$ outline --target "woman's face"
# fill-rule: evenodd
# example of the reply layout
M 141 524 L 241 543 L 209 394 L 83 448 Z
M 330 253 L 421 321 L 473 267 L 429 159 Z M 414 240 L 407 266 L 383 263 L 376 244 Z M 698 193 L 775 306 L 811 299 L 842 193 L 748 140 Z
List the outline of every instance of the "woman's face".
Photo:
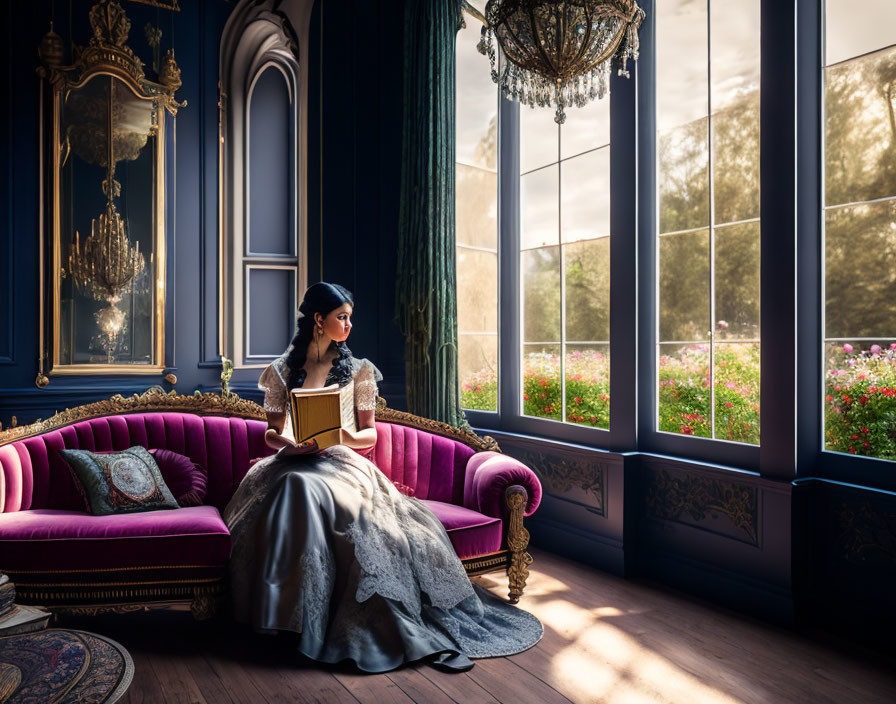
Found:
M 324 318 L 322 322 L 324 333 L 336 342 L 344 342 L 348 337 L 352 328 L 351 317 L 353 309 L 350 303 L 346 303 L 332 311 Z

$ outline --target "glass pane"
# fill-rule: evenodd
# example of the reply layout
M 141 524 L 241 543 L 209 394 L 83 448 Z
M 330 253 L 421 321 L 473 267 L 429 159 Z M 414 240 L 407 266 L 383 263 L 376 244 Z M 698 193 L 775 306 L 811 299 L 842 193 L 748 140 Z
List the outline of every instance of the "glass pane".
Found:
M 559 157 L 559 127 L 554 120 L 554 110 L 547 108 L 520 106 L 520 173 L 523 174 L 534 169 L 557 162 Z
M 656 82 L 657 130 L 663 133 L 699 120 L 708 114 L 708 72 L 707 3 L 690 0 L 663 0 L 656 4 Z
M 710 217 L 709 206 L 709 177 L 708 118 L 701 118 L 659 135 L 657 159 L 658 168 L 659 212 L 660 233 L 675 232 L 709 226 Z
M 896 46 L 825 70 L 825 148 L 826 206 L 849 203 L 896 195 L 896 93 Z
M 562 243 L 610 235 L 610 148 L 605 147 L 568 160 L 561 163 L 561 205 Z
M 566 345 L 565 369 L 566 385 L 566 420 L 573 423 L 595 427 L 609 429 L 609 345 L 595 345 Z
M 713 114 L 737 104 L 745 95 L 758 94 L 760 79 L 760 0 L 710 0 L 711 41 L 710 70 L 711 89 L 710 94 Z
M 716 412 L 715 419 L 715 437 L 719 439 L 759 445 L 760 355 L 760 345 L 752 343 L 740 343 L 738 344 L 716 344 L 714 350 L 714 379 Z
M 718 228 L 715 232 L 715 282 L 716 310 L 715 333 L 717 338 L 747 340 L 758 339 L 760 327 L 760 222 L 752 222 Z
M 829 343 L 825 345 L 826 370 L 825 375 L 825 449 L 892 460 L 896 460 L 896 367 L 896 337 L 871 340 Z
M 521 249 L 541 246 L 557 244 L 559 240 L 559 167 L 554 165 L 523 176 L 520 180 L 520 227 Z
M 525 344 L 523 348 L 523 415 L 561 420 L 562 412 L 562 405 L 560 375 L 560 345 L 533 345 Z
M 610 95 L 600 99 L 595 99 L 581 108 L 575 108 L 567 110 L 567 118 L 560 130 L 561 158 L 565 159 L 602 146 L 608 145 L 610 141 Z
M 886 337 L 896 335 L 896 200 L 828 210 L 826 216 L 825 256 L 826 338 L 863 337 Z
M 854 0 L 825 0 L 826 16 L 826 65 L 832 64 L 886 47 L 896 43 L 896 4 L 891 0 L 864 0 L 859 11 Z
M 458 330 L 462 332 L 497 332 L 498 327 L 497 314 L 497 295 L 498 253 L 457 247 L 457 277 L 458 281 L 457 308 Z
M 456 43 L 456 161 L 493 170 L 497 168 L 497 123 L 498 93 L 496 84 L 491 81 L 488 59 L 477 51 L 481 25 L 476 20 L 467 20 L 467 27 L 458 31 Z
M 523 296 L 523 320 L 524 342 L 547 343 L 559 342 L 561 331 L 561 315 L 560 246 L 555 246 L 524 251 L 521 255 L 521 261 Z
M 659 420 L 659 430 L 688 435 L 711 437 L 711 401 L 709 359 L 709 343 L 689 345 L 659 345 L 659 392 L 658 396 Z
M 578 242 L 563 246 L 566 283 L 566 340 L 574 342 L 604 342 L 609 340 L 610 242 L 609 237 Z
M 733 103 L 713 116 L 713 199 L 715 208 L 714 217 L 716 225 L 760 217 L 760 98 L 758 88 L 754 92 L 743 95 Z
M 497 173 L 460 164 L 456 164 L 456 243 L 492 249 L 497 249 Z
M 498 335 L 474 335 L 460 333 L 458 339 L 459 380 L 461 387 L 461 406 L 466 409 L 475 410 L 497 411 L 498 405 Z
M 660 314 L 659 341 L 688 341 L 707 340 L 710 327 L 710 262 L 709 231 L 704 230 L 696 232 L 659 237 L 660 277 L 659 304 Z

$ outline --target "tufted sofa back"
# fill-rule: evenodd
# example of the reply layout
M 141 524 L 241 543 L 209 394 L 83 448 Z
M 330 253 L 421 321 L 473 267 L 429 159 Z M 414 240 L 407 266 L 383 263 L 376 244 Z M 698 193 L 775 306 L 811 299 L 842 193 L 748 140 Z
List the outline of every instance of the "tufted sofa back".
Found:
M 392 423 L 377 422 L 377 443 L 370 458 L 384 474 L 393 480 L 414 488 L 416 498 L 435 500 L 459 505 L 463 504 L 465 472 L 468 459 L 474 454 L 474 450 L 460 442 L 413 428 Z
M 230 417 L 206 416 L 175 412 L 158 412 L 110 416 L 87 420 L 0 447 L 0 508 L 4 512 L 32 509 L 60 509 L 83 510 L 83 502 L 66 463 L 55 451 L 61 449 L 122 450 L 135 445 L 167 449 L 186 455 L 206 468 L 209 474 L 207 503 L 223 509 L 248 469 L 250 459 L 271 454 L 264 442 L 265 422 Z
M 107 416 L 83 421 L 0 447 L 0 511 L 5 512 L 32 509 L 82 510 L 83 501 L 67 465 L 57 453 L 59 449 L 84 449 L 93 451 L 122 450 L 135 445 L 168 449 L 187 456 L 207 469 L 209 477 L 206 503 L 223 510 L 248 469 L 250 460 L 272 454 L 264 442 L 265 422 L 232 417 L 204 416 L 179 412 L 156 412 Z M 465 468 L 474 451 L 460 442 L 399 424 L 376 422 L 378 442 L 369 457 L 388 478 L 414 488 L 416 497 L 458 504 L 463 504 Z

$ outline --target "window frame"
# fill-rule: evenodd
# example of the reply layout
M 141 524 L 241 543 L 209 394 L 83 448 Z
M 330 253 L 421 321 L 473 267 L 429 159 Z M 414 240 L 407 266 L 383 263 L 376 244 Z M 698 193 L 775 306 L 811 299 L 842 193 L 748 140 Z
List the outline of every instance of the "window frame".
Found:
M 798 478 L 819 477 L 887 490 L 896 490 L 896 472 L 892 461 L 824 450 L 822 224 L 824 143 L 823 82 L 824 4 L 813 0 L 761 0 L 761 73 L 760 142 L 761 164 L 761 301 L 776 301 L 776 306 L 761 306 L 761 338 L 776 344 L 761 344 L 761 387 L 760 446 L 660 432 L 657 423 L 656 356 L 657 272 L 656 87 L 654 0 L 640 0 L 647 17 L 640 30 L 641 51 L 630 78 L 611 77 L 611 150 L 610 431 L 521 416 L 521 297 L 519 255 L 519 105 L 500 97 L 498 190 L 499 244 L 499 403 L 497 413 L 464 410 L 472 427 L 566 442 L 615 451 L 659 454 L 756 473 L 765 478 L 790 482 Z M 812 339 L 817 354 L 797 356 L 797 342 Z
M 824 434 L 825 363 L 824 359 L 825 305 L 824 257 L 825 217 L 825 92 L 824 88 L 826 27 L 826 3 L 798 0 L 802 29 L 803 15 L 807 15 L 814 32 L 803 31 L 800 36 L 799 77 L 803 79 L 804 88 L 799 93 L 806 111 L 814 109 L 817 117 L 811 134 L 805 136 L 807 141 L 800 164 L 808 181 L 814 170 L 817 180 L 800 209 L 801 220 L 814 218 L 812 228 L 801 241 L 803 252 L 809 252 L 813 259 L 815 300 L 806 302 L 813 305 L 814 328 L 804 331 L 807 338 L 816 340 L 817 353 L 813 358 L 811 377 L 800 381 L 800 401 L 807 402 L 811 393 L 815 412 L 811 419 L 806 419 L 800 446 L 807 446 L 812 442 L 818 448 L 814 454 L 806 447 L 805 460 L 798 465 L 799 477 L 816 476 L 842 482 L 888 490 L 896 490 L 896 461 L 849 454 L 826 449 Z M 811 279 L 811 272 L 802 271 L 801 275 Z M 811 214 L 807 203 L 811 197 Z

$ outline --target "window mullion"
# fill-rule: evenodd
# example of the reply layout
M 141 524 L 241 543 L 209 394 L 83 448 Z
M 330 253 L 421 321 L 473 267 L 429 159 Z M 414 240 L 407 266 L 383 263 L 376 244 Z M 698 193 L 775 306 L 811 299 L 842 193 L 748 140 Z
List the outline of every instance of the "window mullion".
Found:
M 760 130 L 761 298 L 760 326 L 762 340 L 773 340 L 774 344 L 762 344 L 760 348 L 760 388 L 764 400 L 760 422 L 760 473 L 765 476 L 791 480 L 795 476 L 796 456 L 798 341 L 796 334 L 797 314 L 797 181 L 796 16 L 798 0 L 761 0 L 761 78 Z
M 566 327 L 566 283 L 565 256 L 562 232 L 563 223 L 562 212 L 562 192 L 563 184 L 562 167 L 560 162 L 561 150 L 561 125 L 557 125 L 558 137 L 557 141 L 558 157 L 557 167 L 558 171 L 558 188 L 557 192 L 558 204 L 558 239 L 560 270 L 560 307 L 561 311 L 560 330 L 560 379 L 561 401 L 561 421 L 565 421 L 567 417 L 566 406 L 566 375 L 565 371 Z

